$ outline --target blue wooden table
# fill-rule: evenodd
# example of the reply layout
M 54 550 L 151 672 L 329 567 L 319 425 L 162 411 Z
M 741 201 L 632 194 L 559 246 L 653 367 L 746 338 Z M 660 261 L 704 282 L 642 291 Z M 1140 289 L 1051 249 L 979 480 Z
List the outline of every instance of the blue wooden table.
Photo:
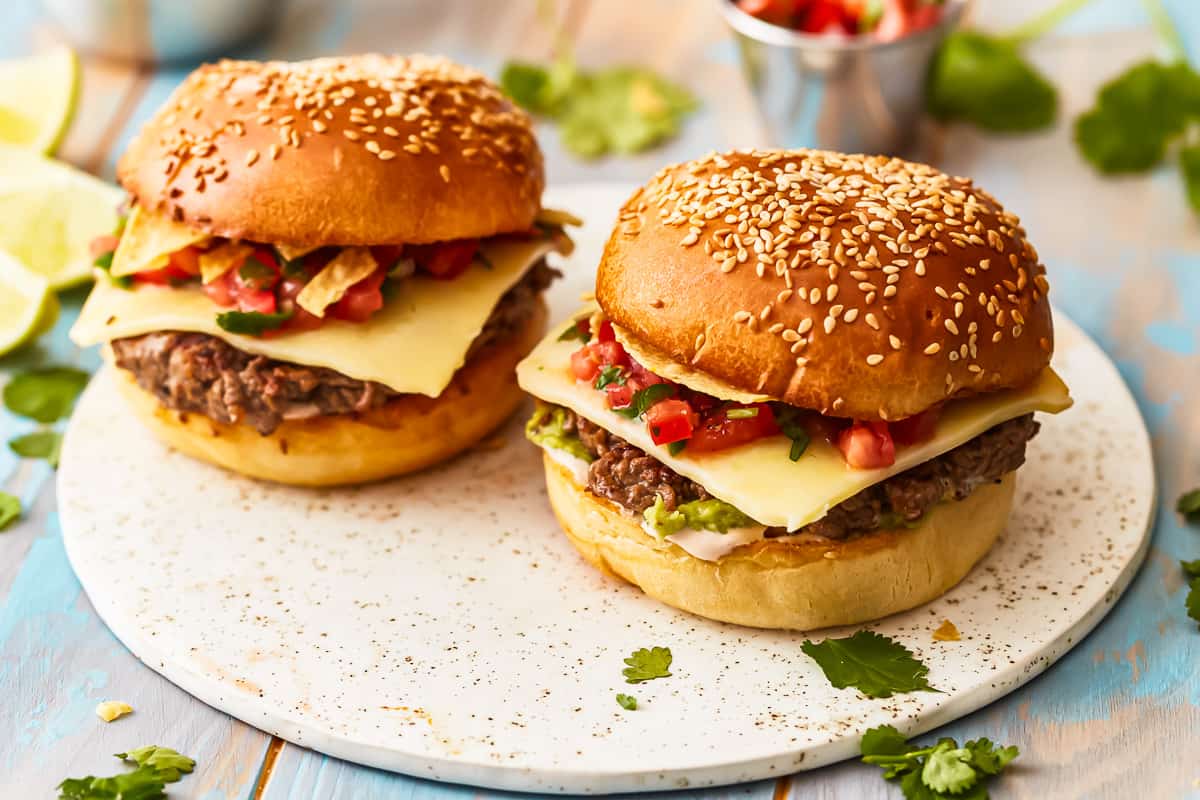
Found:
M 1148 561 L 1112 615 L 1055 666 L 1013 695 L 943 729 L 959 739 L 983 736 L 1021 746 L 1022 758 L 996 790 L 1003 797 L 1200 797 L 1200 629 L 1185 616 L 1179 557 L 1200 558 L 1200 530 L 1187 528 L 1172 510 L 1174 498 L 1200 481 L 1200 294 L 1200 221 L 1186 209 L 1174 170 L 1117 180 L 1099 178 L 1083 163 L 1064 124 L 1052 131 L 1020 138 L 989 137 L 961 127 L 927 129 L 923 156 L 949 171 L 974 176 L 1022 217 L 1049 268 L 1054 300 L 1107 349 L 1137 396 L 1154 439 L 1161 491 L 1160 512 Z M 99 621 L 66 562 L 57 521 L 53 473 L 43 462 L 21 461 L 0 447 L 0 488 L 21 497 L 27 515 L 0 538 L 0 798 L 48 798 L 62 777 L 116 772 L 112 753 L 154 742 L 196 757 L 197 772 L 173 788 L 170 796 L 206 798 L 301 798 L 468 797 L 478 792 L 379 772 L 322 756 L 250 728 L 196 701 L 138 662 Z M 580 59 L 588 65 L 637 60 L 690 85 L 704 99 L 704 109 L 669 146 L 635 157 L 586 164 L 563 151 L 552 128 L 541 131 L 550 181 L 645 180 L 658 165 L 719 148 L 763 143 L 732 44 L 709 0 L 563 0 L 555 10 Z M 269 38 L 237 54 L 252 57 L 295 58 L 367 50 L 440 52 L 492 72 L 507 58 L 546 59 L 552 37 L 538 20 L 535 0 L 502 4 L 467 0 L 344 3 L 294 0 Z M 1030 55 L 1060 86 L 1065 121 L 1090 105 L 1097 87 L 1128 65 L 1156 53 L 1159 46 L 1139 4 L 1133 0 L 1098 0 L 1034 47 Z M 143 68 L 85 58 L 81 107 L 59 155 L 111 180 L 117 154 L 188 70 Z M 896 797 L 874 769 L 848 763 L 772 782 L 694 793 L 693 797 Z M 95 368 L 98 358 L 71 347 L 64 334 L 84 293 L 65 296 L 65 313 L 54 331 L 35 345 L 0 360 L 0 379 L 34 364 L 63 363 Z M 0 58 L 46 47 L 57 38 L 33 0 L 7 0 L 0 9 Z M 1000 29 L 1022 20 L 1050 0 L 982 0 L 972 12 L 977 25 Z M 1195 60 L 1200 53 L 1200 1 L 1178 0 L 1168 4 Z M 92 712 L 102 698 L 128 701 L 137 713 L 106 726 Z M 0 412 L 0 441 L 31 428 L 31 423 Z

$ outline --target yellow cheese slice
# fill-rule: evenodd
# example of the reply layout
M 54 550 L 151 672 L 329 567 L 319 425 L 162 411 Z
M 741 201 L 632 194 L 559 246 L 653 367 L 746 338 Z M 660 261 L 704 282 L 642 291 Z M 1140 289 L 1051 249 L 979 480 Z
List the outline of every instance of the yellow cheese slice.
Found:
M 1057 413 L 1072 405 L 1066 385 L 1049 367 L 1029 386 L 951 402 L 943 409 L 933 440 L 897 449 L 895 464 L 885 469 L 856 470 L 847 466 L 839 450 L 823 440 L 813 440 L 798 461 L 789 460 L 790 441 L 782 435 L 767 437 L 745 445 L 714 453 L 689 455 L 686 449 L 676 456 L 652 442 L 644 420 L 628 420 L 605 407 L 605 393 L 573 378 L 569 371 L 569 356 L 580 344 L 576 341 L 556 341 L 566 328 L 563 324 L 546 337 L 516 369 L 521 388 L 548 402 L 565 406 L 657 458 L 676 472 L 700 483 L 714 496 L 729 503 L 762 524 L 794 530 L 822 518 L 829 509 L 867 487 L 963 444 L 996 424 L 1035 411 Z
M 110 272 L 115 278 L 143 271 L 158 269 L 166 265 L 169 255 L 188 246 L 205 242 L 211 238 L 208 234 L 190 228 L 163 215 L 146 211 L 139 206 L 135 206 L 129 216 L 113 257 Z
M 535 261 L 554 248 L 552 241 L 523 241 L 484 242 L 480 247 L 491 267 L 476 263 L 454 281 L 439 281 L 416 275 L 404 281 L 382 310 L 362 324 L 331 320 L 318 329 L 266 339 L 236 335 L 222 330 L 215 322 L 220 309 L 195 285 L 177 288 L 142 285 L 131 291 L 116 287 L 106 280 L 98 280 L 70 334 L 76 345 L 89 346 L 149 332 L 169 330 L 206 333 L 221 338 L 241 350 L 283 361 L 329 368 L 356 379 L 380 382 L 399 392 L 437 396 L 447 386 L 499 299 Z
M 350 287 L 371 275 L 377 268 L 377 263 L 367 247 L 347 247 L 340 250 L 302 289 L 296 297 L 296 302 L 301 308 L 318 317 L 323 317 L 327 307 L 341 299 Z

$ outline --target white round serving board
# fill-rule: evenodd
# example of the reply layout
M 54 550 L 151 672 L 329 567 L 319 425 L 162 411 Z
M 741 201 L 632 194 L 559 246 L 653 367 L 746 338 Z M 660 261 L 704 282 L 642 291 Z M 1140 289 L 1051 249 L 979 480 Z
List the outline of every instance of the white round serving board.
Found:
M 69 558 L 102 619 L 138 658 L 194 696 L 256 727 L 336 757 L 432 779 L 535 792 L 610 793 L 736 783 L 817 767 L 856 755 L 861 732 L 884 722 L 916 735 L 977 709 L 1034 677 L 1081 639 L 1112 606 L 1143 559 L 1152 515 L 1154 479 L 1149 439 L 1134 401 L 1108 357 L 1060 313 L 1055 366 L 1073 389 L 1075 408 L 1045 420 L 1020 476 L 1014 513 L 1003 540 L 961 584 L 935 602 L 870 626 L 915 650 L 940 693 L 919 692 L 876 701 L 832 686 L 799 647 L 806 636 L 718 624 L 670 609 L 584 564 L 561 533 L 547 505 L 540 453 L 522 439 L 522 415 L 476 451 L 420 475 L 361 488 L 317 491 L 292 489 L 241 478 L 165 449 L 127 413 L 106 370 L 86 389 L 67 431 L 59 477 L 61 519 Z M 549 291 L 556 319 L 575 311 L 626 189 L 595 184 L 551 191 L 548 204 L 573 210 L 588 220 L 563 279 Z M 674 654 L 673 677 L 630 687 L 622 681 L 622 659 L 636 648 L 667 645 Z M 930 634 L 946 618 L 963 633 L 960 642 L 936 642 Z M 638 697 L 638 711 L 623 711 L 613 699 L 619 691 Z M 850 627 L 817 635 L 848 635 Z

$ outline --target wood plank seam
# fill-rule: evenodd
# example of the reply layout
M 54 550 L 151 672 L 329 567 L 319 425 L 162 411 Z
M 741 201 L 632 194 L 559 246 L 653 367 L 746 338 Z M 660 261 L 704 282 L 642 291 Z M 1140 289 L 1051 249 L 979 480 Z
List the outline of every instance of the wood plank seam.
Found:
M 251 793 L 251 800 L 261 800 L 269 782 L 279 755 L 285 744 L 285 740 L 273 735 L 266 751 Z

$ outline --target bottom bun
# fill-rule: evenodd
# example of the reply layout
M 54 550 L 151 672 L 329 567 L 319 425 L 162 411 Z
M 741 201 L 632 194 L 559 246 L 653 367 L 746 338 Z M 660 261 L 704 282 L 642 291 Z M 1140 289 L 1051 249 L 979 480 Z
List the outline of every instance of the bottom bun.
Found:
M 675 545 L 649 536 L 635 519 L 615 504 L 590 493 L 564 468 L 546 456 L 545 466 L 550 504 L 570 540 L 589 562 L 640 587 L 645 593 L 669 605 L 711 619 L 762 628 L 808 630 L 870 621 L 918 606 L 945 593 L 968 573 L 1003 532 L 1012 504 L 1016 476 L 1011 472 L 999 482 L 980 486 L 965 500 L 939 504 L 914 528 L 884 530 L 844 542 L 792 543 L 766 539 L 746 545 L 713 563 L 695 558 Z
M 516 333 L 482 350 L 456 372 L 449 386 L 436 398 L 413 394 L 403 395 L 378 408 L 361 414 L 320 416 L 304 420 L 285 420 L 272 434 L 262 435 L 249 425 L 221 423 L 199 413 L 180 412 L 163 407 L 153 395 L 141 389 L 128 371 L 117 369 L 117 384 L 133 409 L 160 440 L 183 453 L 248 476 L 298 486 L 326 486 L 361 483 L 405 474 L 439 463 L 472 446 L 506 420 L 522 402 L 524 396 L 515 381 L 515 366 L 541 338 L 547 315 L 546 305 L 539 300 L 536 311 Z

